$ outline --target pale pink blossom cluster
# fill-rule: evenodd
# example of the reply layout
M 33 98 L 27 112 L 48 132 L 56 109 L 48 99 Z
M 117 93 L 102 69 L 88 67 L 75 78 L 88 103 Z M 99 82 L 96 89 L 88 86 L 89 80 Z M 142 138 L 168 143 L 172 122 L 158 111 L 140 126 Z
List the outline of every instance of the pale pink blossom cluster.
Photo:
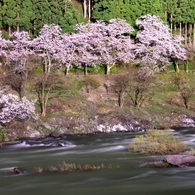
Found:
M 31 40 L 27 32 L 17 32 L 13 33 L 13 41 L 7 41 L 2 38 L 0 33 L 0 56 L 6 56 L 6 62 L 15 72 L 17 68 L 25 71 L 28 59 L 33 56 L 37 59 L 42 59 L 42 63 L 46 76 L 50 73 L 51 69 L 60 69 L 64 66 L 67 70 L 73 66 L 80 68 L 90 66 L 94 67 L 98 64 L 104 66 L 110 69 L 114 64 L 121 63 L 139 62 L 140 66 L 155 72 L 164 69 L 176 60 L 186 60 L 186 51 L 181 43 L 182 39 L 178 36 L 173 36 L 168 28 L 159 17 L 150 15 L 145 15 L 136 20 L 136 24 L 138 27 L 138 31 L 135 39 L 131 39 L 131 36 L 134 31 L 131 25 L 124 20 L 120 19 L 111 19 L 107 24 L 102 21 L 97 21 L 96 23 L 80 24 L 75 25 L 74 29 L 77 33 L 68 34 L 62 33 L 59 25 L 52 24 L 43 26 L 38 37 Z
M 25 97 L 24 97 L 20 100 L 18 96 L 15 95 L 10 93 L 6 94 L 5 95 L 3 90 L 0 90 L 0 123 L 4 123 L 3 124 L 11 122 L 14 119 L 18 119 L 37 118 L 37 115 L 35 111 L 35 105 L 34 105 L 36 101 L 30 101 Z
M 182 46 L 181 41 L 182 43 L 182 37 L 172 35 L 168 26 L 164 24 L 162 20 L 158 17 L 156 16 L 146 15 L 136 20 L 136 26 L 137 24 L 139 30 L 136 36 L 135 51 L 136 58 L 137 58 L 140 64 L 143 69 L 148 70 L 152 73 L 157 72 L 164 69 L 168 66 L 175 61 L 180 60 L 187 60 L 186 49 Z

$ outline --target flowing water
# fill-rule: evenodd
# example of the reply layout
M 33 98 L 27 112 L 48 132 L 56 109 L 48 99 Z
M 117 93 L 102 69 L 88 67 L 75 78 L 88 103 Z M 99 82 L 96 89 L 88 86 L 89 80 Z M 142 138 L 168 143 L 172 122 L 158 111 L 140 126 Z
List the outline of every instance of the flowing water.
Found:
M 163 158 L 163 156 L 146 156 L 129 152 L 129 144 L 138 133 L 111 133 L 109 134 L 84 135 L 80 136 L 64 136 L 59 139 L 49 138 L 39 141 L 25 140 L 21 143 L 13 145 L 8 143 L 5 147 L 0 148 L 0 194 L 3 195 L 88 195 L 143 195 L 171 195 L 175 194 L 180 195 L 195 195 L 195 167 L 181 168 L 172 167 L 170 168 L 157 168 L 153 166 L 153 162 Z M 46 171 L 42 174 L 36 174 L 35 167 L 42 167 L 46 169 L 50 166 L 55 166 L 64 161 L 67 163 L 74 163 L 82 166 L 88 164 L 98 166 L 100 165 L 106 167 L 101 169 L 93 171 L 78 171 L 57 173 Z M 188 144 L 188 148 L 195 148 L 195 130 L 186 129 L 182 130 L 173 131 L 178 137 Z M 25 170 L 25 174 L 12 174 L 13 167 L 21 167 Z M 55 147 L 50 143 L 56 143 L 61 142 L 62 147 Z

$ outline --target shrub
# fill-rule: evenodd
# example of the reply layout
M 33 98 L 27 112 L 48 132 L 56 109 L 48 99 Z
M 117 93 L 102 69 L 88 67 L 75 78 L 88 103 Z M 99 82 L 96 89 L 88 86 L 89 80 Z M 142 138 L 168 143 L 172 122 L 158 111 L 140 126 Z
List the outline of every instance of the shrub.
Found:
M 25 97 L 24 96 L 21 100 L 16 96 L 10 93 L 8 94 L 4 94 L 4 91 L 0 90 L 0 124 L 3 124 L 11 122 L 14 119 L 24 119 L 31 118 L 31 117 L 36 119 L 37 118 L 37 114 L 35 112 L 35 108 L 34 104 L 36 100 L 34 101 L 30 101 Z
M 114 87 L 114 92 L 117 94 L 118 98 L 118 103 L 119 107 L 122 107 L 123 106 L 126 93 L 128 90 L 130 83 L 130 79 L 129 74 L 121 74 L 123 75 L 119 75 L 115 77 L 114 78 L 114 84 L 113 89 Z
M 174 84 L 177 88 L 180 94 L 180 96 L 181 96 L 186 109 L 190 109 L 190 104 L 194 96 L 194 89 L 195 91 L 194 83 L 195 79 L 194 81 L 194 74 L 180 74 L 182 73 L 178 74 L 174 77 L 173 78 L 173 82 Z
M 133 152 L 139 152 L 143 154 L 150 155 L 159 154 L 163 154 L 178 153 L 183 152 L 185 148 L 185 144 L 180 141 L 179 139 L 169 132 L 161 130 L 149 130 L 149 131 L 146 135 L 142 135 L 136 136 L 130 144 L 130 147 Z
M 134 76 L 130 86 L 130 91 L 129 89 L 128 95 L 130 98 L 132 102 L 135 107 L 141 107 L 142 105 L 150 95 L 152 90 L 152 84 L 154 81 L 154 77 L 148 76 L 143 72 L 144 73 L 140 72 L 138 74 Z

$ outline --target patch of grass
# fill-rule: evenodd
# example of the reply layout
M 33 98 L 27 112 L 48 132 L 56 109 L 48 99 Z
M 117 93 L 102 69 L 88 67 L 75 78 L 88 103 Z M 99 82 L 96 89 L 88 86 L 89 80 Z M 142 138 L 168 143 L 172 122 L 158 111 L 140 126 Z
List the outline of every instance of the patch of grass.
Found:
M 111 68 L 110 73 L 113 74 L 119 74 L 124 71 L 119 67 L 117 66 L 113 66 L 115 67 Z
M 42 67 L 38 67 L 38 68 L 33 69 L 32 73 L 35 75 L 42 75 L 43 74 L 43 70 Z
M 110 169 L 115 168 L 119 168 L 119 166 L 117 166 L 115 167 L 110 164 L 111 165 L 105 166 L 102 162 L 102 164 L 95 166 L 97 165 L 84 164 L 86 165 L 80 166 L 82 165 L 77 165 L 74 163 L 66 163 L 64 160 L 62 163 L 58 163 L 58 165 L 56 166 L 49 166 L 49 167 L 45 169 L 41 167 L 35 167 L 35 169 L 36 173 L 41 174 L 46 170 L 46 171 L 53 172 L 65 172 L 82 171 L 93 171 L 107 168 Z
M 96 88 L 100 87 L 101 84 L 100 81 L 95 78 L 91 76 L 86 76 L 81 82 L 80 80 L 80 84 L 81 86 L 86 88 L 86 92 L 89 93 L 91 93 L 89 92 L 93 89 L 98 89 Z
M 152 106 L 149 107 L 149 111 L 154 114 L 160 114 L 164 113 L 164 109 L 163 111 L 161 104 L 158 102 L 156 102 L 150 105 Z
M 188 64 L 188 69 L 191 70 L 195 70 L 195 67 L 192 60 L 192 64 L 190 61 Z M 168 70 L 175 71 L 175 69 L 173 65 L 170 65 L 168 68 Z M 179 67 L 180 70 L 185 70 L 185 68 L 184 64 L 180 64 Z
M 159 125 L 157 126 L 161 125 L 161 122 L 159 121 L 152 121 L 151 123 L 154 125 Z
M 0 141 L 3 141 L 4 135 L 5 134 L 7 130 L 5 129 L 0 129 Z
M 130 144 L 130 147 L 131 151 L 135 152 L 139 152 L 143 154 L 149 155 L 164 154 L 179 153 L 184 151 L 185 149 L 185 144 L 183 143 L 176 137 L 168 131 L 168 132 L 164 130 L 149 130 L 147 134 L 143 135 L 136 136 Z

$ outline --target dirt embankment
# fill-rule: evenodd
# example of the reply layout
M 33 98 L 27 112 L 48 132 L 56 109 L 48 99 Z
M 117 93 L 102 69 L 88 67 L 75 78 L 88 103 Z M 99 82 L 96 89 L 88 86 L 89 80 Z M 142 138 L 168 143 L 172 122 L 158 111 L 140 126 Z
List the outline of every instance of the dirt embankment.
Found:
M 60 134 L 77 134 L 94 133 L 118 131 L 145 131 L 152 128 L 160 128 L 191 127 L 195 127 L 195 114 L 194 110 L 195 106 L 192 100 L 190 110 L 186 109 L 179 93 L 173 88 L 170 89 L 170 75 L 163 76 L 163 81 L 162 77 L 158 77 L 154 82 L 142 106 L 138 107 L 134 106 L 128 94 L 128 91 L 125 92 L 123 106 L 119 108 L 118 101 L 118 94 L 116 90 L 113 86 L 116 76 L 117 75 L 104 76 L 106 75 L 93 75 L 87 76 L 91 79 L 87 80 L 85 76 L 79 75 L 69 75 L 68 78 L 64 78 L 64 84 L 65 86 L 60 93 L 55 92 L 50 95 L 49 103 L 47 109 L 47 116 L 38 120 L 16 121 L 1 127 L 2 137 L 3 141 L 14 140 L 21 138 L 38 138 L 48 136 L 53 132 L 57 132 Z M 36 97 L 35 92 L 29 90 L 27 96 Z M 108 88 L 105 85 L 108 81 L 112 87 Z M 37 112 L 40 112 L 39 108 L 37 105 Z

